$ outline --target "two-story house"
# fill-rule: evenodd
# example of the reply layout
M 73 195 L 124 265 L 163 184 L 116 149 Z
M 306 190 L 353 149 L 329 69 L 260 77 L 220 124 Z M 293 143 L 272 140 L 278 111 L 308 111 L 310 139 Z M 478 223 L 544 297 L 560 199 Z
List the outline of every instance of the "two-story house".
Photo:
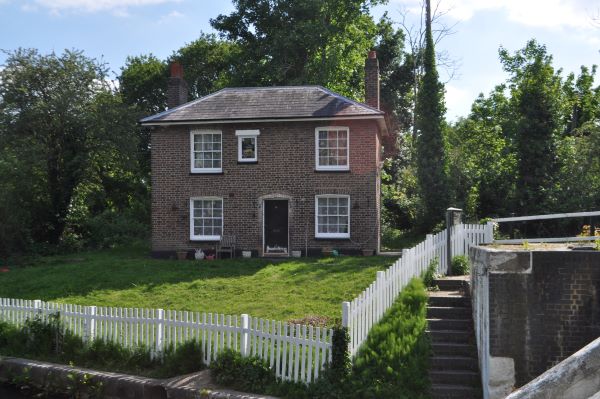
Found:
M 253 251 L 253 256 L 288 255 L 298 250 L 304 255 L 318 255 L 323 248 L 337 249 L 342 253 L 355 254 L 364 249 L 378 251 L 380 232 L 380 189 L 381 139 L 387 132 L 384 114 L 379 108 L 379 68 L 375 52 L 370 52 L 365 65 L 366 104 L 356 102 L 319 86 L 228 88 L 186 103 L 187 88 L 180 65 L 172 65 L 169 83 L 169 110 L 141 120 L 143 126 L 151 127 L 152 175 L 152 255 L 158 257 L 172 256 L 175 251 L 213 248 L 223 235 L 235 235 L 237 250 Z

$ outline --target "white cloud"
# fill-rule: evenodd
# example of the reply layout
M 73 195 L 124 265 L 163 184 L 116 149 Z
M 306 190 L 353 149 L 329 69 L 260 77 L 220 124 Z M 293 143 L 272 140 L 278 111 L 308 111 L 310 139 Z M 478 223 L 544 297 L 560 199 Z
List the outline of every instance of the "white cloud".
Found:
M 161 17 L 158 22 L 160 24 L 167 23 L 173 20 L 183 18 L 184 16 L 185 15 L 175 10 Z
M 127 8 L 141 6 L 156 5 L 182 1 L 180 0 L 31 0 L 34 4 L 47 9 L 52 13 L 71 12 L 92 12 L 109 11 L 118 16 L 127 16 Z
M 443 0 L 440 5 L 440 9 L 448 10 L 448 16 L 458 20 L 470 20 L 477 12 L 486 10 L 505 12 L 508 20 L 527 26 L 555 29 L 560 28 L 567 28 L 586 29 L 592 27 L 592 18 L 598 11 L 600 4 L 597 0 Z M 421 9 L 417 7 L 421 2 L 417 0 L 395 0 L 395 2 L 406 6 L 408 10 Z
M 455 86 L 451 83 L 445 84 L 445 103 L 451 114 L 447 116 L 451 119 L 453 119 L 461 115 L 465 115 L 469 112 L 471 104 L 477 93 L 473 93 L 468 90 Z

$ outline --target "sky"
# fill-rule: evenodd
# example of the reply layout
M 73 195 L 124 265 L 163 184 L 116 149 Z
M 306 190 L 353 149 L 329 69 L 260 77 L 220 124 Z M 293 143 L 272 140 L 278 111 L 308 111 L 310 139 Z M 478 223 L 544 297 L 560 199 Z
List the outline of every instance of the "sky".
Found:
M 555 68 L 563 68 L 564 73 L 578 72 L 581 65 L 600 64 L 600 0 L 442 0 L 438 8 L 445 13 L 441 19 L 447 26 L 453 26 L 454 33 L 441 39 L 436 50 L 445 52 L 454 64 L 454 76 L 451 80 L 443 69 L 439 74 L 446 83 L 447 118 L 451 120 L 468 115 L 472 103 L 479 93 L 487 94 L 498 84 L 506 80 L 507 76 L 502 70 L 498 57 L 500 45 L 513 52 L 523 47 L 531 37 L 547 46 L 548 52 L 553 55 Z M 153 54 L 163 59 L 185 44 L 195 40 L 201 32 L 212 32 L 209 20 L 220 14 L 230 12 L 234 9 L 230 0 L 0 0 L 0 50 L 13 50 L 21 47 L 38 49 L 43 53 L 73 49 L 83 50 L 86 55 L 105 61 L 116 77 L 128 55 Z M 420 0 L 388 0 L 387 4 L 376 6 L 371 12 L 377 20 L 385 11 L 393 21 L 400 22 L 405 17 L 406 25 L 416 25 L 420 11 Z M 0 65 L 6 60 L 6 55 L 0 52 Z

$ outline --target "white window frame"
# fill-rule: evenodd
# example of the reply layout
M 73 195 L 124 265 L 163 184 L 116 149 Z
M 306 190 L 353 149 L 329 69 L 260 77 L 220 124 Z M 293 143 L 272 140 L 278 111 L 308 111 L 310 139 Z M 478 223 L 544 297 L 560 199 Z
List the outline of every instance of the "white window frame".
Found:
M 194 235 L 194 201 L 199 200 L 210 200 L 212 201 L 217 200 L 221 200 L 221 210 L 222 208 L 221 217 L 221 231 L 223 231 L 224 225 L 224 202 L 222 197 L 190 197 L 190 211 L 189 215 L 190 233 L 190 240 L 195 241 L 218 241 L 221 239 L 221 235 Z
M 333 194 L 326 194 L 322 195 L 315 195 L 315 238 L 350 238 L 351 220 L 351 203 L 349 195 Z M 348 219 L 348 233 L 325 233 L 319 232 L 319 224 L 318 219 L 319 215 L 318 206 L 319 198 L 346 198 L 348 201 L 348 211 L 347 215 Z
M 238 138 L 238 162 L 243 163 L 249 163 L 258 161 L 258 136 L 260 135 L 260 131 L 258 130 L 236 130 L 236 135 Z M 244 138 L 254 138 L 255 148 L 254 158 L 243 158 L 242 149 L 242 142 Z
M 190 130 L 190 169 L 192 173 L 221 173 L 223 164 L 223 145 L 222 143 L 223 139 L 221 130 L 213 130 L 195 129 Z M 220 143 L 221 145 L 221 168 L 196 168 L 195 165 L 194 137 L 197 135 L 202 135 L 204 134 L 219 134 L 221 139 Z
M 350 148 L 350 140 L 349 127 L 341 126 L 328 126 L 324 127 L 317 127 L 315 130 L 315 166 L 316 170 L 323 171 L 346 171 L 350 170 L 350 156 L 349 152 Z M 347 165 L 319 165 L 319 131 L 346 131 L 346 140 L 347 142 L 346 153 Z

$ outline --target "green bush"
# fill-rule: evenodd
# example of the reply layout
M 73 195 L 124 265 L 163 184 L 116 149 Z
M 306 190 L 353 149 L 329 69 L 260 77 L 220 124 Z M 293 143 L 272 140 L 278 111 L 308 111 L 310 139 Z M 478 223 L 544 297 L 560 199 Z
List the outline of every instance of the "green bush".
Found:
M 470 272 L 470 263 L 468 257 L 464 255 L 460 255 L 452 258 L 451 265 L 453 275 L 468 275 Z
M 351 377 L 356 397 L 365 398 L 420 398 L 427 397 L 429 384 L 428 373 L 430 350 L 430 342 L 425 332 L 427 324 L 426 317 L 427 295 L 422 281 L 414 278 L 402 292 L 394 304 L 386 313 L 379 323 L 373 327 L 355 359 L 353 373 Z
M 176 350 L 171 347 L 166 349 L 162 357 L 153 357 L 149 349 L 142 347 L 133 349 L 124 347 L 118 344 L 98 339 L 88 344 L 84 343 L 82 339 L 64 328 L 57 315 L 44 319 L 37 317 L 27 320 L 23 326 L 19 327 L 0 321 L 0 355 L 14 356 L 74 365 L 96 369 L 144 375 L 159 378 L 165 378 L 194 372 L 203 369 L 201 345 L 196 341 L 189 341 L 178 346 Z
M 437 257 L 433 259 L 432 259 L 429 264 L 426 270 L 421 277 L 425 286 L 431 289 L 434 285 L 434 280 L 437 278 L 438 274 L 437 269 L 438 271 L 438 264 L 439 262 Z
M 244 357 L 239 353 L 229 349 L 221 352 L 216 360 L 210 366 L 211 372 L 217 383 L 238 390 L 257 393 L 266 393 L 269 387 L 277 382 L 274 371 L 270 369 L 269 364 L 257 356 Z

